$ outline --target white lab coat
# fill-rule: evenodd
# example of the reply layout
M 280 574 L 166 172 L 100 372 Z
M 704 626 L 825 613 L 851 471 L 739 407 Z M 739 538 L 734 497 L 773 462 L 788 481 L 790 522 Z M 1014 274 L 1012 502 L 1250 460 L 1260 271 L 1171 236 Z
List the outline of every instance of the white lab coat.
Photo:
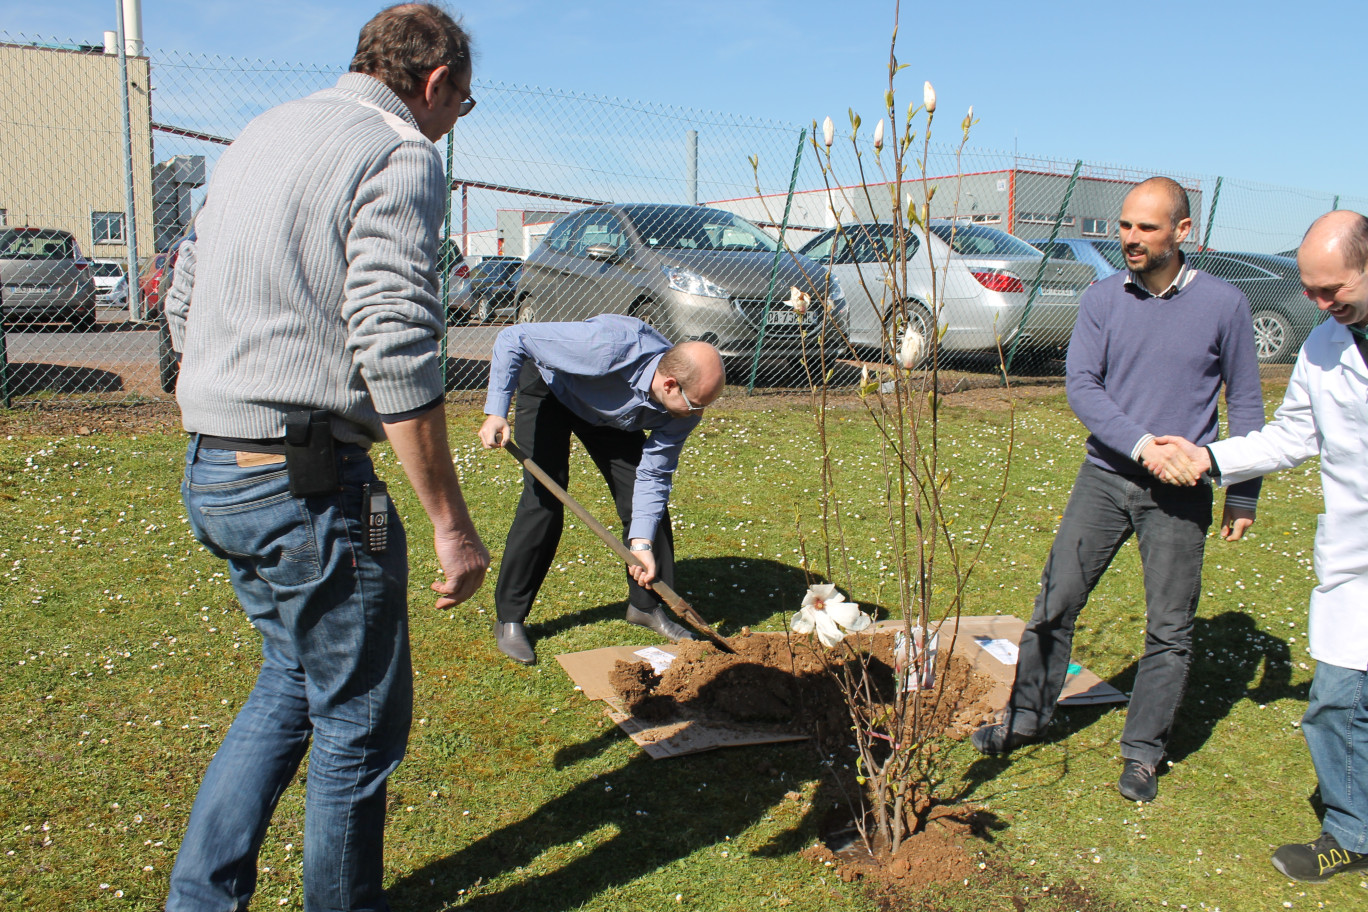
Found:
M 1310 653 L 1317 661 L 1355 670 L 1368 670 L 1368 371 L 1347 328 L 1330 319 L 1311 332 L 1296 361 L 1283 402 L 1271 423 L 1254 433 L 1213 443 L 1210 448 L 1220 473 L 1219 481 L 1223 486 L 1299 464 L 1319 453 L 1325 510 L 1319 517 L 1314 546 L 1314 563 L 1318 581 L 1310 600 L 1309 629 Z

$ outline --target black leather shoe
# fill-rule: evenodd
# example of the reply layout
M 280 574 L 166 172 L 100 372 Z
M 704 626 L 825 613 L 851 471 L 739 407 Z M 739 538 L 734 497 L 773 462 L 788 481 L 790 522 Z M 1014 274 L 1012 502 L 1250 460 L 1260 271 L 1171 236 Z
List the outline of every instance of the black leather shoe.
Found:
M 494 628 L 496 643 L 500 651 L 514 661 L 526 665 L 536 664 L 536 657 L 532 645 L 527 635 L 524 624 L 516 622 L 496 622 Z
M 1157 794 L 1157 776 L 1155 767 L 1133 759 L 1125 759 L 1123 771 L 1118 782 L 1118 788 L 1122 796 L 1131 801 L 1146 802 L 1153 801 Z
M 668 617 L 664 607 L 658 605 L 652 612 L 644 612 L 629 604 L 627 611 L 626 620 L 631 623 L 644 627 L 673 642 L 696 639 L 691 632 Z
M 990 723 L 981 726 L 972 733 L 970 738 L 972 746 L 981 753 L 988 756 L 1004 754 L 1019 746 L 1037 740 L 1038 737 L 1009 729 L 1006 723 Z

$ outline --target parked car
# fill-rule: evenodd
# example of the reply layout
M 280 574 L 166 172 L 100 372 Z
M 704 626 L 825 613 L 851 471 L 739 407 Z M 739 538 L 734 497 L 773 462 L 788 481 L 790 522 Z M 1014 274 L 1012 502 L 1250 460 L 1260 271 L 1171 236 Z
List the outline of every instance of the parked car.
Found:
M 1034 239 L 1026 238 L 1028 243 L 1040 250 L 1048 252 L 1053 259 L 1080 262 L 1093 267 L 1097 279 L 1101 279 L 1125 268 L 1124 258 L 1121 252 L 1119 241 L 1113 240 L 1081 238 L 1059 238 L 1049 243 L 1048 238 Z
M 1269 363 L 1294 361 L 1308 334 L 1327 317 L 1305 296 L 1295 259 L 1279 255 L 1207 250 L 1189 255 L 1189 261 L 1199 269 L 1233 284 L 1243 292 L 1249 300 L 1254 331 L 1256 351 L 1259 361 Z
M 776 262 L 776 241 L 759 228 L 730 212 L 699 206 L 660 204 L 614 204 L 583 209 L 561 218 L 527 259 L 516 287 L 519 321 L 581 320 L 605 312 L 638 316 L 673 341 L 702 340 L 715 344 L 725 359 L 748 362 L 757 344 Z M 843 351 L 847 315 L 840 284 L 806 256 L 785 254 L 778 258 L 774 300 L 766 321 L 761 359 L 769 366 L 794 364 L 806 344 L 811 352 L 826 318 L 836 325 L 824 336 L 831 356 Z M 795 286 L 814 299 L 803 316 L 784 303 Z
M 89 264 L 71 233 L 63 230 L 32 227 L 0 228 L 0 279 L 3 283 L 3 317 L 6 322 L 30 323 L 64 321 L 79 331 L 90 331 L 96 324 L 96 291 Z
M 472 316 L 473 301 L 471 286 L 471 272 L 465 261 L 463 254 L 455 244 L 448 240 L 444 244 L 444 255 L 451 264 L 449 272 L 445 304 L 446 321 L 448 325 L 463 325 L 469 322 Z
M 1260 362 L 1268 363 L 1292 361 L 1311 330 L 1324 319 L 1324 315 L 1304 296 L 1295 259 L 1279 254 L 1261 254 L 1206 250 L 1185 253 L 1190 264 L 1236 286 L 1245 294 L 1250 303 L 1257 355 Z M 1126 268 L 1120 240 L 1111 239 L 1056 239 L 1055 246 L 1066 245 L 1082 261 L 1093 262 L 1090 256 L 1099 257 L 1112 267 L 1111 273 Z M 1099 269 L 1099 278 L 1105 274 Z
M 1042 349 L 1066 346 L 1076 317 L 1079 294 L 1095 279 L 1093 269 L 1078 263 L 1051 259 L 1046 263 L 1041 286 L 1027 316 L 1029 288 L 1041 266 L 1042 252 L 998 229 L 969 223 L 932 220 L 930 241 L 940 306 L 941 351 L 991 351 L 1021 336 L 1021 344 Z M 850 305 L 850 340 L 858 348 L 873 355 L 885 350 L 884 339 L 901 339 L 904 315 L 929 340 L 937 337 L 931 330 L 932 268 L 926 253 L 927 236 L 914 226 L 907 226 L 904 239 L 907 270 L 905 307 L 896 307 L 884 278 L 884 267 L 898 243 L 893 225 L 868 223 L 832 228 L 809 241 L 800 252 L 829 267 L 845 289 Z
M 517 309 L 517 283 L 520 277 L 523 260 L 519 257 L 493 256 L 482 258 L 471 271 L 470 276 L 473 319 L 479 323 L 487 323 L 502 316 L 515 316 Z
M 173 269 L 180 242 L 171 251 L 158 253 L 144 259 L 140 267 L 139 282 L 139 293 L 143 304 L 145 318 L 152 320 L 159 319 L 162 311 L 162 300 L 166 291 L 170 286 L 170 274 Z
M 117 292 L 125 278 L 125 267 L 117 261 L 97 260 L 90 263 L 90 270 L 96 290 L 96 301 L 98 305 L 114 306 Z M 124 284 L 124 292 L 126 297 L 126 284 Z

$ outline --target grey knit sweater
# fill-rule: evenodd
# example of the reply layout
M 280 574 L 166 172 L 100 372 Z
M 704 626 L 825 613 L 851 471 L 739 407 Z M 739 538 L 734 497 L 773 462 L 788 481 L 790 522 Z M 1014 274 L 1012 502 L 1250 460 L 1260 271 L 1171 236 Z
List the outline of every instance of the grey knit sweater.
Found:
M 364 74 L 347 74 L 332 88 L 269 110 L 251 121 L 219 160 L 195 224 L 197 237 L 186 263 L 190 293 L 168 295 L 167 317 L 174 344 L 183 354 L 177 396 L 187 431 L 243 438 L 283 437 L 285 413 L 301 407 L 332 411 L 336 437 L 365 444 L 383 437 L 380 416 L 411 412 L 442 396 L 438 343 L 444 327 L 436 291 L 436 256 L 446 184 L 437 148 L 421 134 L 408 107 L 386 85 Z

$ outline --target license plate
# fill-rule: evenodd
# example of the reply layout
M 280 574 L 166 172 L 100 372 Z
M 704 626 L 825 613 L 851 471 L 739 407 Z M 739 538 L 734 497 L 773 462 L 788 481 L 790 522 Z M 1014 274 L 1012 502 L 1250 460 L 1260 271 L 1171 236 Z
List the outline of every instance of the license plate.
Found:
M 1041 294 L 1044 296 L 1067 296 L 1072 297 L 1075 293 L 1073 289 L 1069 288 L 1054 288 L 1046 286 L 1041 288 Z
M 50 294 L 59 290 L 54 286 L 30 285 L 4 285 L 4 293 L 9 294 Z
M 788 310 L 774 310 L 769 313 L 768 320 L 769 324 L 774 325 L 795 325 L 800 322 L 799 316 L 796 312 Z

